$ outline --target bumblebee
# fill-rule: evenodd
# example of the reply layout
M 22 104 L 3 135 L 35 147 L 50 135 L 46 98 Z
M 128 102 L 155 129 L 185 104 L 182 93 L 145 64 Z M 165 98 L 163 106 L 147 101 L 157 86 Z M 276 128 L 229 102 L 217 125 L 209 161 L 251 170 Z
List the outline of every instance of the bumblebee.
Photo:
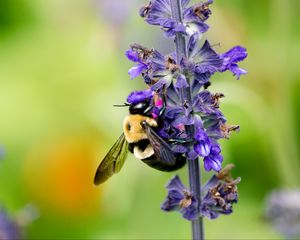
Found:
M 128 150 L 133 153 L 136 158 L 141 160 L 152 168 L 162 171 L 174 171 L 184 166 L 186 162 L 185 157 L 181 154 L 176 154 L 172 151 L 171 146 L 160 137 L 155 131 L 158 127 L 158 122 L 153 118 L 152 118 L 150 113 L 152 109 L 151 103 L 146 101 L 133 105 L 129 105 L 129 115 L 123 120 L 123 132 L 104 158 L 100 164 L 95 175 L 94 184 L 98 185 L 104 182 L 114 174 L 119 172 L 123 166 L 127 156 Z

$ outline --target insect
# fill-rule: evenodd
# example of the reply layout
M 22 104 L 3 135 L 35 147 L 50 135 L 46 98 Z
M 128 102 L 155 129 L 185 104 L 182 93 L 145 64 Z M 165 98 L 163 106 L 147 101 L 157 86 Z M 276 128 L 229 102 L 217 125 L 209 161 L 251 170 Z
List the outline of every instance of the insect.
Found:
M 151 102 L 147 101 L 132 105 L 129 105 L 129 115 L 123 120 L 123 132 L 119 138 L 108 152 L 99 166 L 95 175 L 94 184 L 97 185 L 104 182 L 114 174 L 119 172 L 123 166 L 127 156 L 128 150 L 137 158 L 141 160 L 152 168 L 162 171 L 173 171 L 185 166 L 186 160 L 184 156 L 180 154 L 174 154 L 170 145 L 161 138 L 155 131 L 158 126 L 157 120 L 153 119 L 150 113 L 152 109 Z

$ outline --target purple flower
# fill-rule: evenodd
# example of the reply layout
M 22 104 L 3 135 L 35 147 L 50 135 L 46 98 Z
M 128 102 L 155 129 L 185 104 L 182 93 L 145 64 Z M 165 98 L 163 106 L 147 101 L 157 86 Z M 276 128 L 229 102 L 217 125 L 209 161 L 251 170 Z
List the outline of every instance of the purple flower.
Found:
M 210 219 L 215 219 L 221 214 L 227 215 L 232 213 L 233 210 L 232 205 L 238 201 L 238 192 L 237 185 L 241 180 L 241 178 L 233 179 L 230 174 L 231 169 L 235 166 L 233 164 L 229 164 L 221 171 L 217 174 L 213 175 L 209 181 L 201 188 L 201 205 L 198 209 L 197 205 L 198 205 L 196 200 L 191 193 L 182 183 L 178 176 L 173 177 L 167 185 L 166 187 L 168 190 L 168 194 L 164 202 L 161 207 L 163 211 L 180 211 L 184 218 L 191 220 L 197 219 L 200 214 Z
M 34 206 L 29 204 L 19 211 L 17 215 L 13 218 L 9 215 L 5 209 L 1 208 L 0 209 L 0 239 L 6 240 L 15 239 L 24 239 L 25 232 L 25 228 L 35 220 L 37 219 L 39 215 L 38 211 Z
M 196 4 L 192 6 L 185 10 L 184 14 L 184 18 L 186 22 L 187 30 L 186 30 L 189 35 L 193 35 L 195 33 L 202 33 L 206 32 L 209 28 L 209 26 L 205 23 L 204 22 L 208 19 L 211 14 L 211 11 L 208 6 L 214 2 L 212 0 L 208 0 L 208 1 Z
M 195 124 L 194 123 L 194 119 L 192 115 L 190 114 L 191 110 L 190 108 L 180 107 L 178 108 L 176 108 L 176 110 L 180 110 L 177 115 L 173 120 L 171 124 L 175 127 L 180 128 L 182 127 L 180 126 L 186 126 Z
M 179 67 L 174 59 L 174 54 L 170 54 L 166 56 L 162 55 L 161 53 L 154 49 L 149 49 L 142 46 L 138 44 L 133 44 L 130 50 L 126 51 L 127 58 L 133 62 L 137 63 L 137 65 L 131 68 L 128 72 L 132 79 L 140 75 L 142 75 L 145 81 L 145 83 L 152 87 L 152 90 L 156 91 L 164 87 L 168 87 L 174 79 L 178 78 L 178 74 Z
M 134 105 L 139 103 L 151 99 L 153 97 L 154 93 L 151 89 L 145 89 L 147 90 L 139 91 L 135 91 L 129 94 L 127 98 L 127 102 L 130 104 Z
M 188 66 L 187 66 L 189 71 L 193 74 L 195 79 L 198 83 L 203 85 L 209 81 L 210 76 L 216 72 L 218 72 L 222 66 L 223 61 L 219 55 L 215 52 L 207 40 L 205 42 L 199 51 L 196 43 L 198 42 L 197 38 L 197 34 L 196 34 L 191 37 L 188 45 L 189 53 L 188 58 L 189 56 Z
M 279 232 L 285 236 L 285 239 L 299 239 L 300 235 L 300 189 L 281 189 L 271 192 L 267 197 L 265 202 L 266 210 L 266 214 L 265 212 L 266 217 L 269 221 Z
M 212 176 L 212 177 L 205 185 L 201 190 L 201 194 L 203 197 L 201 204 L 201 215 L 208 217 L 209 219 L 213 219 L 217 218 L 221 213 L 226 215 L 231 214 L 233 210 L 231 205 L 238 202 L 237 184 L 241 181 L 241 178 L 233 179 L 230 174 L 230 170 L 235 166 L 231 164 L 225 167 L 222 171 L 217 174 Z
M 211 142 L 209 138 L 203 128 L 199 127 L 196 130 L 195 136 L 196 144 L 194 145 L 194 149 L 201 157 L 205 157 L 209 156 L 211 148 Z
M 234 74 L 235 77 L 236 75 L 238 80 L 242 74 L 247 74 L 247 71 L 241 68 L 239 68 L 237 63 L 243 61 L 247 56 L 248 55 L 246 49 L 242 47 L 238 46 L 236 46 L 225 53 L 220 55 L 220 56 L 223 60 L 223 64 L 220 70 L 222 72 L 229 70 L 230 71 Z
M 199 211 L 198 210 L 198 204 L 192 193 L 188 190 L 186 188 L 182 183 L 179 177 L 175 175 L 166 186 L 168 190 L 168 194 L 166 199 L 163 204 L 162 203 L 161 209 L 168 212 L 171 211 L 179 211 L 185 219 L 190 220 L 194 220 L 198 218 Z
M 194 5 L 190 7 L 187 6 L 190 0 L 181 0 L 181 4 L 183 9 L 183 18 L 182 23 L 177 23 L 176 19 L 173 18 L 172 13 L 171 7 L 170 0 L 151 0 L 144 6 L 140 9 L 140 13 L 141 17 L 145 18 L 146 22 L 152 25 L 158 25 L 164 30 L 167 37 L 172 37 L 176 35 L 176 33 L 181 33 L 187 35 L 191 35 L 196 32 L 203 33 L 207 31 L 209 27 L 205 22 L 207 20 L 211 13 L 209 6 L 212 2 L 211 0 L 206 2 Z
M 138 52 L 134 51 L 131 49 L 129 51 L 128 49 L 125 53 L 126 57 L 131 61 L 134 62 L 141 62 L 140 57 Z
M 184 17 L 188 17 L 195 20 L 199 20 L 199 19 L 204 22 L 205 21 L 207 20 L 212 13 L 210 9 L 209 8 L 209 4 L 210 6 L 213 2 L 213 0 L 208 0 L 205 2 L 198 3 L 191 7 L 187 9 L 184 15 L 186 16 Z
M 223 115 L 219 109 L 220 101 L 220 99 L 224 97 L 225 96 L 221 93 L 219 93 L 213 94 L 206 90 L 205 90 L 196 94 L 196 95 L 193 99 L 193 104 L 195 112 L 196 112 L 203 115 L 209 115 L 214 114 L 220 116 L 220 117 L 223 116 Z
M 21 239 L 23 236 L 22 230 L 15 220 L 11 219 L 3 209 L 0 209 L 0 239 L 6 240 L 15 239 Z
M 131 77 L 131 79 L 133 79 L 139 76 L 139 74 L 140 76 L 142 72 L 147 69 L 147 65 L 143 64 L 144 63 L 139 63 L 139 64 L 131 68 L 128 72 L 128 73 Z
M 223 157 L 220 153 L 221 153 L 221 149 L 219 145 L 216 143 L 212 145 L 210 149 L 210 154 L 206 157 L 204 159 L 204 167 L 206 171 L 210 171 L 213 170 L 217 172 L 218 172 L 222 169 L 222 165 Z
M 171 9 L 170 0 L 150 0 L 147 4 L 140 9 L 140 14 L 144 19 L 145 17 L 146 22 L 152 25 L 156 25 L 161 26 L 161 27 L 165 32 L 168 37 L 174 36 L 177 32 L 181 32 L 184 33 L 186 28 L 181 24 L 177 24 L 177 20 L 172 17 L 172 13 Z M 181 4 L 184 10 L 189 2 L 189 0 L 181 0 Z
M 127 50 L 129 51 L 126 51 L 126 55 L 128 59 L 132 61 L 137 63 L 137 65 L 136 65 L 130 69 L 129 68 L 128 74 L 130 75 L 131 79 L 133 79 L 137 77 L 142 74 L 142 72 L 148 69 L 148 65 L 143 62 L 142 61 L 139 57 L 138 53 L 131 50 Z
M 238 125 L 230 125 L 226 123 L 226 119 L 222 113 L 219 109 L 220 99 L 225 96 L 221 93 L 213 94 L 206 90 L 199 92 L 193 99 L 194 112 L 198 113 L 201 117 L 208 136 L 212 139 L 217 140 L 223 138 L 229 139 L 232 131 L 238 132 L 240 128 Z
M 176 80 L 176 81 L 175 85 L 178 87 L 183 88 L 186 80 L 184 75 L 179 74 L 179 67 L 175 60 L 176 56 L 172 56 L 175 54 L 170 54 L 166 56 L 165 57 L 160 54 L 159 56 L 158 54 L 152 59 L 151 66 L 151 71 L 149 71 L 149 74 L 150 78 L 155 79 L 160 79 L 158 80 L 154 80 L 151 88 L 155 91 L 162 90 L 160 89 L 166 88 L 164 89 L 169 88 L 170 85 Z
M 159 132 L 160 136 L 166 140 L 167 142 L 172 139 L 176 141 L 171 144 L 176 146 L 174 148 L 175 153 L 179 151 L 175 150 L 176 149 L 178 149 L 177 146 L 180 145 L 180 148 L 183 149 L 181 145 L 181 143 L 185 141 L 187 137 L 186 133 L 185 132 L 185 127 L 183 123 L 181 121 L 187 122 L 188 124 L 189 120 L 190 119 L 185 119 L 184 113 L 182 108 L 178 107 L 173 107 L 167 106 L 165 109 L 164 114 L 160 117 L 159 122 L 163 122 L 163 123 L 160 127 Z
M 204 125 L 206 129 L 206 131 L 209 137 L 215 141 L 216 141 L 225 137 L 222 131 L 222 127 L 226 122 L 227 121 L 226 119 L 221 112 L 215 112 L 217 113 L 206 114 L 202 117 Z
M 195 67 L 195 71 L 197 74 L 201 74 L 208 73 L 212 74 L 218 71 L 221 65 L 222 65 L 222 61 L 218 55 L 212 48 L 208 41 L 205 41 L 205 42 L 200 50 L 193 56 L 192 57 L 196 64 Z

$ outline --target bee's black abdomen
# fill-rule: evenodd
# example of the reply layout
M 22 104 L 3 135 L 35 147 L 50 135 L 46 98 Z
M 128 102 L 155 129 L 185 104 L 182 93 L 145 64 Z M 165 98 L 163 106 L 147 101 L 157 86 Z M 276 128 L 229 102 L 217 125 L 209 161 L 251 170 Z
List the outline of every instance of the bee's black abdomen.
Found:
M 141 159 L 142 161 L 152 168 L 156 169 L 156 170 L 168 172 L 174 171 L 179 169 L 183 167 L 186 163 L 186 158 L 181 155 L 176 156 L 176 163 L 173 165 L 167 165 L 160 162 L 156 159 L 154 154 L 150 157 L 145 159 Z
M 140 150 L 145 151 L 145 150 L 148 146 L 150 144 L 148 139 L 144 139 L 139 141 L 135 144 L 139 147 Z

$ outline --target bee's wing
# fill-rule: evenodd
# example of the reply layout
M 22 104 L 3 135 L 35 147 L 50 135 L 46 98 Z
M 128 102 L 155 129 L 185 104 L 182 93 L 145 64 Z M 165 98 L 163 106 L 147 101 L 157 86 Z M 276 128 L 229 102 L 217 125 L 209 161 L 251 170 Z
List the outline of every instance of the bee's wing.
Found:
M 124 134 L 122 134 L 109 151 L 99 166 L 95 175 L 94 182 L 95 185 L 98 185 L 104 182 L 114 174 L 119 172 L 121 169 L 125 161 L 127 155 L 128 149 L 128 144 L 125 138 Z
M 171 166 L 175 165 L 176 161 L 176 157 L 173 152 L 170 146 L 148 125 L 146 123 L 145 127 L 146 133 L 152 147 L 154 151 L 155 158 L 160 162 L 167 165 Z

